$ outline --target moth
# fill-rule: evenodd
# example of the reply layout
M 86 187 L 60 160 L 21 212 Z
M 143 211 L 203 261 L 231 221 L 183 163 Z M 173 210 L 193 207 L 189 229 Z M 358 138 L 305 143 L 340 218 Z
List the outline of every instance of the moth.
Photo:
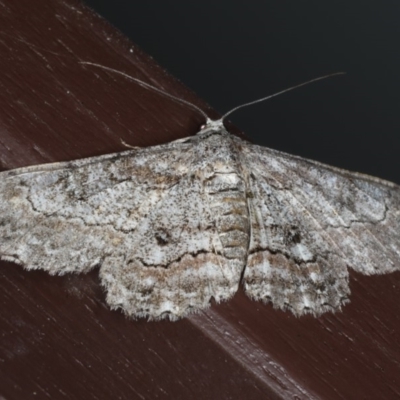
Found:
M 0 173 L 0 258 L 25 266 L 28 270 L 41 269 L 53 274 L 84 273 L 98 265 L 102 284 L 107 292 L 106 300 L 112 309 L 121 309 L 130 317 L 175 320 L 208 307 L 213 298 L 217 303 L 231 299 L 241 284 L 249 298 L 271 304 L 276 308 L 290 311 L 298 316 L 309 312 L 316 316 L 327 311 L 337 311 L 347 302 L 350 294 L 348 267 L 367 275 L 389 273 L 400 269 L 400 186 L 380 179 L 339 169 L 249 143 L 230 134 L 222 122 L 233 110 L 217 121 L 210 120 L 204 112 L 193 105 L 140 81 L 142 85 L 195 108 L 205 116 L 206 123 L 196 135 L 162 145 L 73 161 L 27 167 Z

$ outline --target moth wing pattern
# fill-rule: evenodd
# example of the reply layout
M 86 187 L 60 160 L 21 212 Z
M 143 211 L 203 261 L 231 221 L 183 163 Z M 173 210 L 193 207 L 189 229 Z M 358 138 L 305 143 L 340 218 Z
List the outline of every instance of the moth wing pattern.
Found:
M 346 171 L 255 145 L 243 146 L 243 154 L 248 174 L 249 196 L 248 200 L 251 223 L 251 236 L 248 261 L 243 279 L 245 291 L 251 298 L 272 303 L 274 307 L 292 311 L 296 316 L 308 313 L 318 315 L 326 311 L 336 311 L 349 300 L 348 267 L 367 275 L 388 273 L 400 269 L 400 189 L 397 185 L 375 178 Z
M 212 214 L 209 209 L 201 182 L 193 178 L 190 169 L 197 159 L 189 144 L 174 142 L 164 145 L 70 162 L 40 165 L 0 173 L 0 259 L 18 263 L 29 269 L 43 269 L 54 275 L 72 272 L 85 272 L 100 264 L 101 281 L 107 292 L 107 301 L 112 308 L 120 308 L 131 317 L 166 318 L 175 319 L 209 305 L 211 297 L 218 301 L 227 300 L 237 291 L 241 272 L 234 271 L 222 254 Z
M 349 172 L 244 142 L 228 133 L 224 128 L 210 129 L 192 137 L 163 145 L 75 161 L 24 168 L 0 173 L 0 258 L 24 265 L 28 269 L 43 269 L 52 274 L 87 271 L 99 264 L 101 281 L 107 292 L 107 302 L 113 308 L 120 308 L 131 317 L 177 319 L 209 306 L 212 299 L 218 302 L 232 298 L 241 281 L 249 298 L 272 303 L 274 307 L 291 311 L 298 316 L 306 313 L 319 314 L 340 309 L 349 298 L 348 267 L 367 275 L 387 273 L 400 269 L 400 190 L 397 185 L 375 178 Z

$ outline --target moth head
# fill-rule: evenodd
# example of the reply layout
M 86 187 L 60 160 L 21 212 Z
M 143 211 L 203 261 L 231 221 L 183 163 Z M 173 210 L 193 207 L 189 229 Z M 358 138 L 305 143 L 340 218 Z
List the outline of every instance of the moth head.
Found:
M 224 124 L 223 123 L 223 119 L 213 120 L 210 119 L 210 118 L 206 118 L 206 123 L 202 125 L 198 134 L 212 133 L 217 132 L 221 132 L 221 130 L 225 130 Z

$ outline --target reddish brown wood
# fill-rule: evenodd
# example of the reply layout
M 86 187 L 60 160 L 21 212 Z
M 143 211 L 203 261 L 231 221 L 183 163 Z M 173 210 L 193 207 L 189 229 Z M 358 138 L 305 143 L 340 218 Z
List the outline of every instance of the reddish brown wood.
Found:
M 11 263 L 0 262 L 0 399 L 112 399 L 187 398 L 274 399 L 395 399 L 400 397 L 400 273 L 370 278 L 351 273 L 352 302 L 341 313 L 325 315 L 317 319 L 309 316 L 299 319 L 266 305 L 250 301 L 241 291 L 228 303 L 213 306 L 206 312 L 175 323 L 133 321 L 107 308 L 96 270 L 88 274 L 53 277 L 41 271 L 28 272 Z M 133 145 L 146 146 L 165 142 L 195 133 L 202 121 L 198 114 L 131 83 L 119 76 L 79 64 L 80 60 L 92 61 L 126 72 L 197 104 L 207 111 L 206 105 L 103 20 L 74 0 L 20 0 L 0 4 L 0 169 L 7 169 L 44 162 L 68 160 L 124 150 L 120 138 Z

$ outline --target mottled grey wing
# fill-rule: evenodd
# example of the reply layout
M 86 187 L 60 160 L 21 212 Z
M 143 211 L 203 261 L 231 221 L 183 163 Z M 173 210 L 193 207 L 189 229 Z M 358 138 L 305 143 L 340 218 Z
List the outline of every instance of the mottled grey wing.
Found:
M 348 299 L 349 291 L 347 266 L 363 274 L 380 274 L 400 270 L 400 187 L 394 184 L 363 175 L 342 170 L 254 145 L 243 146 L 245 169 L 248 173 L 249 191 L 248 201 L 251 220 L 251 237 L 248 262 L 244 275 L 245 292 L 252 298 L 273 303 L 275 308 L 288 309 L 297 315 L 309 312 L 319 314 L 326 311 L 339 309 Z
M 173 143 L 165 145 L 76 161 L 24 168 L 0 173 L 0 258 L 24 265 L 28 269 L 42 269 L 54 274 L 86 271 L 99 264 L 101 280 L 107 291 L 107 302 L 114 308 L 121 308 L 132 317 L 167 318 L 172 319 L 186 315 L 189 311 L 207 307 L 212 296 L 217 302 L 230 298 L 237 289 L 241 273 L 233 270 L 223 256 L 213 217 L 209 210 L 202 183 L 194 177 L 191 168 L 196 168 L 196 158 L 189 143 Z

